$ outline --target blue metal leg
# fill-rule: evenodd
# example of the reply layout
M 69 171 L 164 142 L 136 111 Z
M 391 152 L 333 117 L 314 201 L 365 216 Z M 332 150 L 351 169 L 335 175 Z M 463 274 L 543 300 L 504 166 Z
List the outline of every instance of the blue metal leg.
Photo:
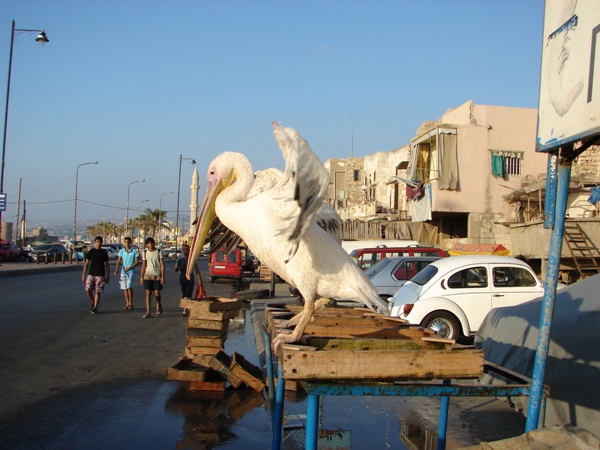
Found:
M 308 397 L 307 416 L 306 425 L 306 437 L 305 450 L 317 450 L 318 436 L 319 405 L 319 395 L 309 394 Z
M 274 424 L 275 416 L 275 390 L 274 385 L 273 362 L 273 358 L 270 343 L 269 337 L 266 331 L 263 330 L 263 334 L 265 346 L 266 363 L 268 384 L 268 393 L 271 416 L 272 425 Z
M 437 450 L 444 450 L 446 444 L 447 424 L 448 420 L 449 400 L 449 396 L 441 396 L 440 412 L 440 416 L 439 420 L 438 433 Z M 450 380 L 443 380 L 443 385 L 450 385 Z
M 283 432 L 283 410 L 285 387 L 285 381 L 283 377 L 283 371 L 280 363 L 279 365 L 278 370 L 278 379 L 276 393 L 276 398 L 275 415 L 273 423 L 273 444 L 272 449 L 277 450 L 281 449 Z

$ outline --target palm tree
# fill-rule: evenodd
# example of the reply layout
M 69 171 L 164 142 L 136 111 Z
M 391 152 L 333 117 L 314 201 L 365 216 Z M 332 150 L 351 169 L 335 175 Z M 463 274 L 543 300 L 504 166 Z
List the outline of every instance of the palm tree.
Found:
M 151 231 L 152 237 L 155 237 L 157 229 L 160 229 L 161 225 L 159 222 L 167 216 L 167 212 L 156 209 L 146 208 L 146 210 L 138 217 L 143 220 L 144 225 L 148 225 L 148 229 L 144 231 Z M 164 227 L 164 224 L 161 226 Z

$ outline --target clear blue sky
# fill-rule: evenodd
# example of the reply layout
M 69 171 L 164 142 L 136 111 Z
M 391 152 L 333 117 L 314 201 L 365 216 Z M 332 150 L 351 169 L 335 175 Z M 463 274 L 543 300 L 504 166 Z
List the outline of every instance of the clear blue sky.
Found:
M 352 156 L 350 117 L 354 133 L 353 156 L 393 150 L 408 143 L 424 120 L 436 120 L 446 111 L 471 99 L 480 104 L 537 108 L 543 19 L 543 0 L 363 1 L 341 0 L 285 1 L 241 1 L 3 0 L 0 4 L 0 100 L 4 111 L 12 19 L 18 28 L 45 29 L 51 42 L 41 48 L 34 40 L 37 33 L 17 35 L 14 46 L 4 189 L 10 202 L 2 220 L 15 221 L 19 181 L 22 177 L 21 200 L 26 200 L 28 221 L 73 220 L 76 166 L 96 159 L 100 163 L 79 168 L 77 216 L 79 220 L 124 220 L 128 183 L 143 178 L 147 181 L 131 185 L 130 218 L 143 200 L 142 207 L 159 208 L 160 195 L 173 190 L 175 194 L 162 197 L 162 207 L 171 219 L 175 217 L 180 154 L 197 160 L 203 199 L 207 166 L 216 155 L 229 149 L 246 153 L 256 170 L 272 166 L 283 168 L 283 158 L 273 138 L 271 123 L 274 119 L 299 130 L 321 160 Z M 189 210 L 192 165 L 183 161 L 180 211 Z

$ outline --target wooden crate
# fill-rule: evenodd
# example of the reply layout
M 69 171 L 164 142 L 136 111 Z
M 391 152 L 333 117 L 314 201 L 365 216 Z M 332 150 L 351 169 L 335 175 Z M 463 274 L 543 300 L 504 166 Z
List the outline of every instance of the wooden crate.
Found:
M 307 345 L 281 345 L 277 355 L 286 380 L 305 381 L 309 380 L 366 381 L 392 381 L 446 379 L 451 378 L 479 378 L 483 372 L 483 352 L 470 347 L 456 346 L 453 340 L 436 338 L 434 331 L 403 323 L 391 318 L 358 310 L 346 310 L 342 308 L 324 308 L 317 310 L 305 330 L 304 337 Z M 282 315 L 296 313 L 299 307 L 267 307 L 267 322 L 271 341 L 280 333 L 289 333 L 290 330 L 278 328 L 285 320 L 281 319 Z
M 226 340 L 226 336 L 213 338 L 209 337 L 186 337 L 187 347 L 194 347 L 223 348 Z
M 266 386 L 262 380 L 263 378 L 263 374 L 260 369 L 249 362 L 241 355 L 234 352 L 231 359 L 230 372 L 237 377 L 248 386 L 255 390 L 257 392 L 262 392 Z
M 187 323 L 188 328 L 195 328 L 200 329 L 213 330 L 226 331 L 230 322 L 230 319 L 220 320 L 211 320 L 197 319 L 188 317 L 188 325 Z
M 261 262 L 259 273 L 260 280 L 266 282 L 271 281 L 272 271 L 266 264 L 262 263 Z
M 233 386 L 237 388 L 241 385 L 242 381 L 241 379 L 231 372 L 230 367 L 232 362 L 230 357 L 223 351 L 219 351 L 216 355 L 212 357 L 209 363 L 210 367 Z
M 167 370 L 167 379 L 181 381 L 191 381 L 202 382 L 206 380 L 207 376 L 208 368 L 194 363 L 191 359 L 183 358 L 172 367 Z

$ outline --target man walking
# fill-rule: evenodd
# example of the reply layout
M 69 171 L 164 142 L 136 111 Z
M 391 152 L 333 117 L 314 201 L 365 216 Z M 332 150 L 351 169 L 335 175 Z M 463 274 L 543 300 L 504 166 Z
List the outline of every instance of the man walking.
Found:
M 94 240 L 94 248 L 90 250 L 86 253 L 82 276 L 82 280 L 85 284 L 85 289 L 91 304 L 90 314 L 96 314 L 101 295 L 104 291 L 104 285 L 109 283 L 110 279 L 110 272 L 108 254 L 105 250 L 101 248 L 103 241 L 102 236 L 97 236 Z M 85 272 L 88 272 L 87 277 Z
M 136 249 L 131 246 L 132 241 L 130 237 L 126 237 L 124 240 L 124 248 L 120 249 L 118 254 L 116 268 L 114 274 L 116 277 L 119 272 L 119 268 L 122 264 L 122 268 L 120 274 L 120 288 L 123 290 L 126 304 L 125 305 L 124 310 L 134 310 L 133 302 L 133 289 L 132 287 L 135 267 L 139 264 L 139 255 Z
M 161 252 L 156 248 L 154 238 L 148 237 L 145 241 L 145 248 L 142 255 L 142 265 L 140 283 L 144 286 L 146 303 L 146 313 L 142 318 L 151 318 L 151 306 L 152 292 L 155 295 L 157 304 L 156 309 L 156 315 L 162 315 L 161 294 L 162 286 L 165 281 L 165 267 Z

